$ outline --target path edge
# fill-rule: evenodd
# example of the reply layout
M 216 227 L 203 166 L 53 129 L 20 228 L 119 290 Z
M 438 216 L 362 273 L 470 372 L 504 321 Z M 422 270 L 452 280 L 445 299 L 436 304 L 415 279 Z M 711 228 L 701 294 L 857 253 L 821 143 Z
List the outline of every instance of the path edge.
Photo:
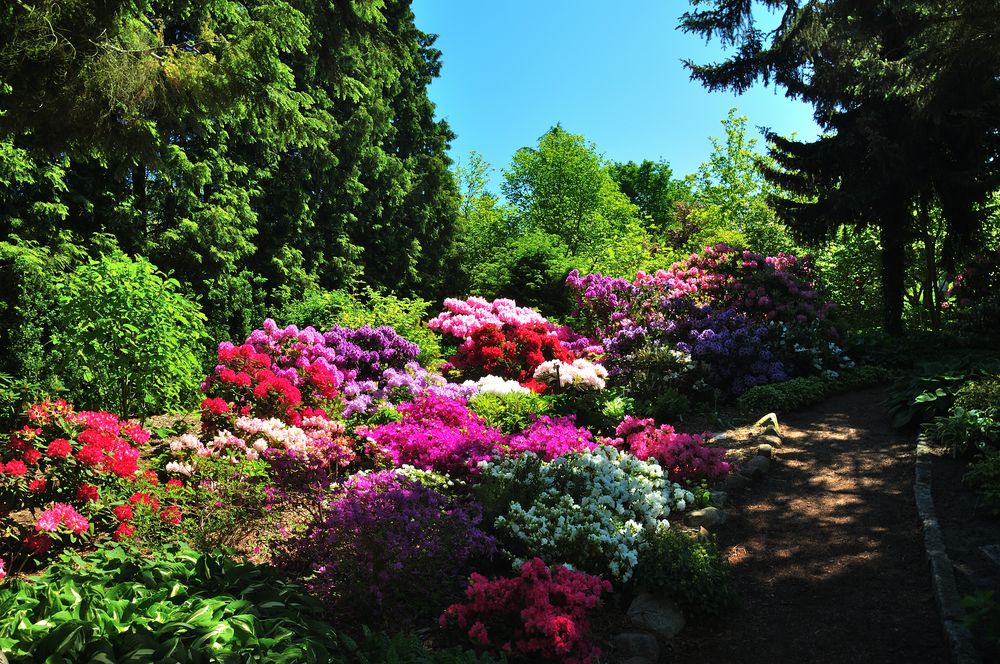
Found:
M 929 564 L 934 595 L 943 627 L 948 639 L 952 655 L 952 661 L 956 664 L 981 664 L 981 658 L 975 646 L 972 634 L 965 622 L 965 612 L 961 604 L 952 564 L 947 554 L 941 529 L 936 515 L 931 488 L 932 462 L 930 449 L 925 433 L 918 435 L 916 450 L 914 493 L 923 532 L 925 552 Z

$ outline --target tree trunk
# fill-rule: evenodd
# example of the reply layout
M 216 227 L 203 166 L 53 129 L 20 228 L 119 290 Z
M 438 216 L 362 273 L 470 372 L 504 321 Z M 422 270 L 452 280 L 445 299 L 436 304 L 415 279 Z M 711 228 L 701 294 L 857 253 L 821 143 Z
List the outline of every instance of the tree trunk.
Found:
M 931 231 L 931 222 L 927 197 L 921 199 L 920 210 L 924 247 L 924 281 L 923 304 L 928 314 L 932 328 L 937 331 L 940 327 L 940 313 L 937 300 L 937 275 L 934 237 Z
M 887 212 L 895 216 L 895 219 L 883 218 L 880 230 L 882 249 L 882 262 L 883 324 L 884 331 L 891 336 L 896 337 L 903 335 L 903 325 L 902 318 L 904 298 L 905 253 L 906 243 L 905 234 L 907 209 L 898 205 L 897 208 Z

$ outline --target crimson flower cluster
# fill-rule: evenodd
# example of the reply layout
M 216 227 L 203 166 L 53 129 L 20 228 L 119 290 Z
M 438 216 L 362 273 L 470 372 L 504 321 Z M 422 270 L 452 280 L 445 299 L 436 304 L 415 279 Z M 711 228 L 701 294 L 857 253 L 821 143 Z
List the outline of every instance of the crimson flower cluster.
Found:
M 624 448 L 640 459 L 655 459 L 664 470 L 670 480 L 676 482 L 718 478 L 731 472 L 734 466 L 725 460 L 726 450 L 722 448 L 705 446 L 703 442 L 713 434 L 707 433 L 696 435 L 676 432 L 671 425 L 656 426 L 653 419 L 641 419 L 628 415 L 617 427 L 615 433 L 618 438 L 608 441 L 616 446 Z
M 519 576 L 491 580 L 479 574 L 472 574 L 466 593 L 466 602 L 450 605 L 438 620 L 442 626 L 460 629 L 476 648 L 494 653 L 512 654 L 528 661 L 559 662 L 565 664 L 587 664 L 596 660 L 601 651 L 587 639 L 590 629 L 590 614 L 600 603 L 602 592 L 611 592 L 612 586 L 607 580 L 562 566 L 550 568 L 538 557 L 522 564 Z
M 148 442 L 150 433 L 138 425 L 120 419 L 111 413 L 90 411 L 76 412 L 64 399 L 33 404 L 27 411 L 27 424 L 10 435 L 5 448 L 0 453 L 0 518 L 16 534 L 21 546 L 34 555 L 44 554 L 65 535 L 78 539 L 113 527 L 118 521 L 109 506 L 115 502 L 115 492 L 123 480 L 130 483 L 141 477 L 138 464 L 141 446 Z M 10 511 L 28 510 L 35 516 L 33 525 L 28 527 L 9 518 Z
M 573 353 L 564 347 L 558 336 L 551 333 L 546 325 L 539 322 L 520 325 L 486 325 L 476 330 L 459 348 L 457 353 L 450 361 L 469 378 L 476 378 L 488 375 L 495 375 L 525 383 L 532 380 L 535 369 L 544 362 L 555 359 L 570 363 L 574 360 Z

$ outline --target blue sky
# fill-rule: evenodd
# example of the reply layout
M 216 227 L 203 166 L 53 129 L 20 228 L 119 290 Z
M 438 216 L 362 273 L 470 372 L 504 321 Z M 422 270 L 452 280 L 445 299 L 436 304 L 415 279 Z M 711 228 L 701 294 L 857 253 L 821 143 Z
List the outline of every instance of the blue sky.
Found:
M 439 35 L 436 45 L 443 53 L 442 76 L 431 85 L 430 93 L 439 117 L 445 117 L 458 136 L 452 146 L 452 158 L 461 159 L 471 150 L 481 151 L 497 170 L 507 165 L 515 149 L 533 144 L 555 122 L 595 143 L 606 157 L 615 161 L 667 159 L 677 175 L 693 172 L 710 154 L 709 136 L 722 136 L 721 121 L 732 106 L 748 117 L 751 128 L 766 126 L 781 133 L 810 138 L 819 134 L 808 106 L 786 98 L 782 92 L 760 86 L 739 97 L 731 93 L 709 93 L 690 78 L 680 61 L 686 57 L 698 62 L 719 60 L 721 48 L 675 29 L 687 3 L 677 0 L 629 0 L 625 2 L 545 0 L 415 0 L 412 5 L 418 28 Z

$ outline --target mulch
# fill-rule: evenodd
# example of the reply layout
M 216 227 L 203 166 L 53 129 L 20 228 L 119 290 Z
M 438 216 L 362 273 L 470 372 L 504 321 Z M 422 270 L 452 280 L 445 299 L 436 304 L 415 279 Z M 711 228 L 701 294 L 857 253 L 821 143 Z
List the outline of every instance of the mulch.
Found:
M 743 606 L 718 621 L 690 623 L 674 642 L 671 660 L 684 664 L 763 663 L 860 664 L 946 662 L 951 658 L 933 598 L 913 493 L 915 437 L 892 429 L 881 405 L 883 390 L 872 389 L 836 397 L 814 408 L 781 419 L 783 442 L 769 476 L 734 499 L 728 523 L 718 531 L 719 543 L 733 564 L 735 585 Z

